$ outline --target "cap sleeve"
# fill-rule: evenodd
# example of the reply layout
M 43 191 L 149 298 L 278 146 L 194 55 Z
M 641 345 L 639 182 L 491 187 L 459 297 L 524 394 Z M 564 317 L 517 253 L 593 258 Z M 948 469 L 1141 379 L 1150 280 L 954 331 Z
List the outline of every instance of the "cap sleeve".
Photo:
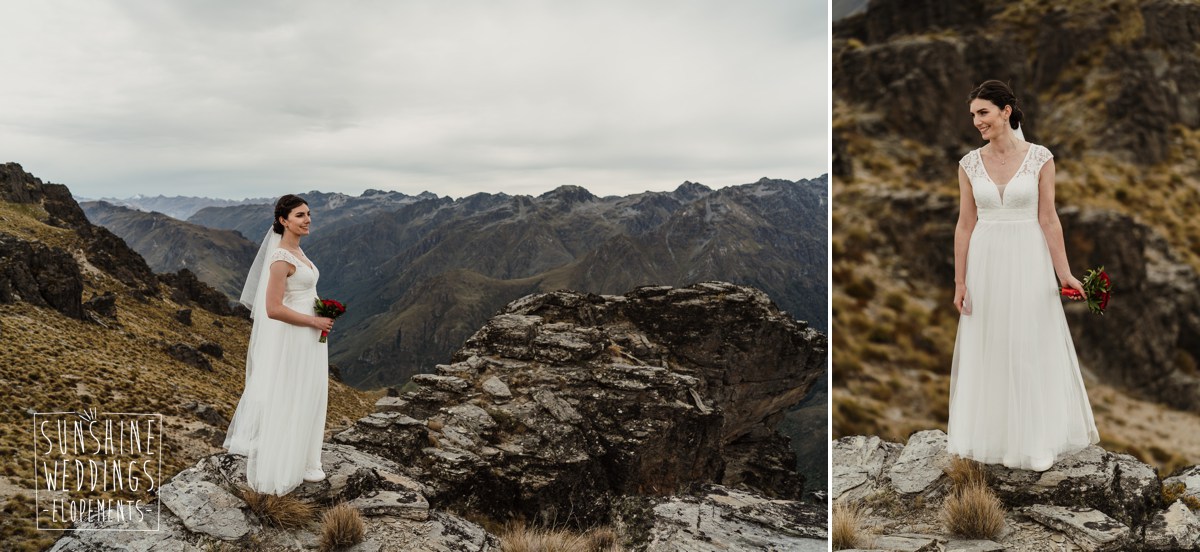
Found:
M 973 150 L 965 155 L 960 159 L 959 164 L 963 169 L 969 180 L 973 183 L 982 169 L 980 156 L 977 154 L 978 150 Z
M 1033 168 L 1035 173 L 1038 173 L 1046 162 L 1053 158 L 1053 155 L 1048 148 L 1040 145 L 1033 145 L 1034 151 L 1031 152 L 1031 162 L 1030 164 Z
M 298 260 L 289 252 L 280 248 L 273 250 L 268 257 L 268 262 L 273 263 L 276 261 L 282 261 L 286 262 L 294 267 L 298 267 L 299 265 Z

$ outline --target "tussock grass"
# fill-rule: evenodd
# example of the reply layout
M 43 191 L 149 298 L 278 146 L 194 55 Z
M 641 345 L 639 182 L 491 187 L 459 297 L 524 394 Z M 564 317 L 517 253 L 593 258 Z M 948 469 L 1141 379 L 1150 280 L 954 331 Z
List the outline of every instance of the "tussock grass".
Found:
M 971 459 L 955 456 L 944 470 L 944 471 L 951 480 L 954 488 L 961 488 L 970 485 L 980 485 L 987 486 L 989 482 L 988 474 L 983 464 Z
M 530 527 L 519 521 L 507 524 L 500 534 L 502 552 L 620 552 L 624 549 L 619 544 L 619 535 L 609 527 L 594 528 L 582 534 L 560 529 Z
M 956 457 L 945 470 L 953 483 L 952 490 L 942 506 L 941 519 L 947 530 L 956 535 L 972 539 L 990 539 L 998 535 L 1005 525 L 1005 507 L 988 485 L 987 474 L 982 465 L 972 460 Z
M 321 526 L 320 549 L 326 552 L 340 549 L 352 546 L 362 541 L 365 537 L 365 525 L 361 513 L 356 509 L 343 502 L 338 504 L 327 510 L 321 515 Z
M 314 519 L 315 509 L 313 505 L 302 501 L 290 495 L 280 496 L 264 493 L 260 493 L 248 487 L 244 486 L 240 488 L 243 499 L 248 505 L 252 511 L 265 521 L 277 527 L 285 529 L 297 529 L 305 526 Z
M 871 539 L 864 526 L 865 522 L 865 517 L 860 506 L 842 501 L 834 501 L 832 509 L 832 518 L 830 523 L 831 531 L 831 541 L 833 550 L 839 550 L 869 547 Z

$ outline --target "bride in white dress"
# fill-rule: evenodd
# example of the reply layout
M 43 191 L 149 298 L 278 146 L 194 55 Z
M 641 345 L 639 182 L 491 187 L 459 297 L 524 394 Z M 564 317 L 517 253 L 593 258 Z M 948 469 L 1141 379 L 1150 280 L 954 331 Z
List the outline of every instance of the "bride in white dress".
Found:
M 1055 172 L 1051 154 L 1047 148 L 1026 142 L 1018 126 L 1023 115 L 1009 86 L 995 80 L 984 82 L 969 95 L 974 124 L 988 144 L 965 155 L 959 165 L 961 204 L 955 236 L 955 305 L 961 314 L 953 357 L 948 425 L 948 452 L 983 462 L 1039 471 L 1049 469 L 1058 458 L 1100 441 L 1060 299 L 1060 286 L 1082 290 L 1082 283 L 1070 273 L 1061 226 L 1054 205 Z
M 230 452 L 247 456 L 246 475 L 249 486 L 260 493 L 285 495 L 304 481 L 324 480 L 320 455 L 326 416 L 328 383 L 328 344 L 319 342 L 320 331 L 332 329 L 333 319 L 314 315 L 314 302 L 319 272 L 299 247 L 300 238 L 309 234 L 310 210 L 304 199 L 294 195 L 284 195 L 275 205 L 275 221 L 265 237 L 249 273 L 240 301 L 251 309 L 253 323 L 246 360 L 246 381 L 245 388 L 230 425 L 224 445 Z

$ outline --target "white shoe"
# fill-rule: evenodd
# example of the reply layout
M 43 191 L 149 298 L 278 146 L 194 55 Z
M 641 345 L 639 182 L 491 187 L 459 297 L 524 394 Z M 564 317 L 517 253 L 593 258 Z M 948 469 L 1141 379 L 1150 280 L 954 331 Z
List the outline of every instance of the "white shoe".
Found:
M 319 468 L 313 468 L 305 471 L 304 476 L 304 481 L 311 482 L 318 482 L 324 480 L 326 477 L 325 473 Z
M 1052 455 L 1033 459 L 1031 462 L 1031 468 L 1033 471 L 1042 472 L 1049 470 L 1055 463 L 1055 459 Z

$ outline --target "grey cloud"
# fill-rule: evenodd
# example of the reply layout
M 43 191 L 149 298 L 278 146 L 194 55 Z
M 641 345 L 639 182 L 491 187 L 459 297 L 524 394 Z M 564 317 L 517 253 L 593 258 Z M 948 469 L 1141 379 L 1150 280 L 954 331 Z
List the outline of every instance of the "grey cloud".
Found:
M 0 17 L 27 22 L 0 37 L 0 64 L 19 86 L 0 87 L 0 104 L 9 110 L 0 120 L 0 152 L 45 179 L 66 183 L 78 194 L 91 196 L 170 192 L 228 197 L 259 196 L 314 189 L 357 193 L 368 187 L 461 196 L 478 191 L 538 193 L 562 184 L 582 184 L 601 194 L 672 188 L 686 178 L 719 187 L 765 177 L 810 178 L 826 171 L 828 121 L 827 8 L 823 2 L 769 1 L 680 1 L 418 3 L 414 2 L 95 2 L 62 6 L 52 2 L 0 7 Z

